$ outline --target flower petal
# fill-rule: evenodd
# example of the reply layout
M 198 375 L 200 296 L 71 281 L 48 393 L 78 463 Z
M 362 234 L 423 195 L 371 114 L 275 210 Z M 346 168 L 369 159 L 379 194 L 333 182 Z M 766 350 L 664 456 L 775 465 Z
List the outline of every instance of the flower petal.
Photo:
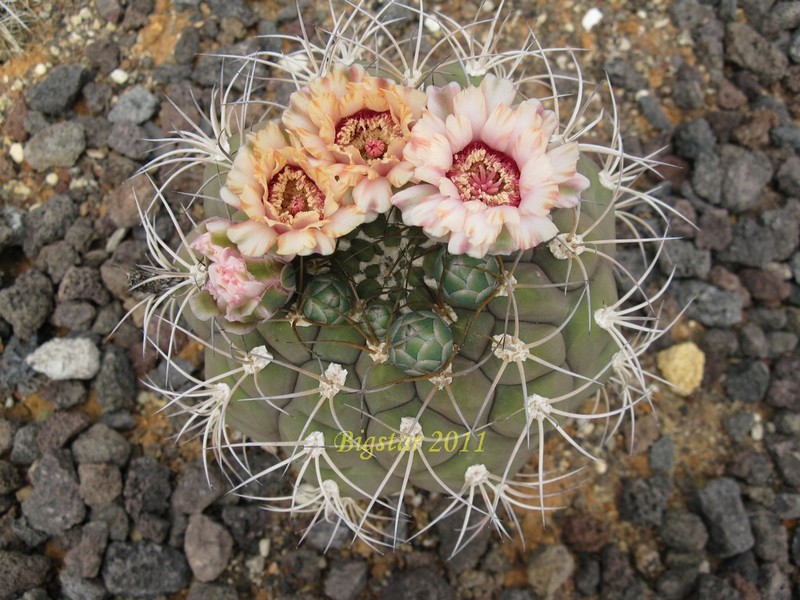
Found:
M 239 250 L 243 255 L 251 257 L 260 257 L 268 253 L 275 243 L 277 236 L 276 232 L 266 224 L 254 221 L 245 221 L 231 226 L 228 230 L 228 238 L 238 246 Z

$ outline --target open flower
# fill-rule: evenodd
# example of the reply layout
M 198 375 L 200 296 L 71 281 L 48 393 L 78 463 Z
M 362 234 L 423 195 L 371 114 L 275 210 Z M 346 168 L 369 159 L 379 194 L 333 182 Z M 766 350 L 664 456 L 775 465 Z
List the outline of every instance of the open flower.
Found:
M 206 258 L 206 278 L 201 292 L 192 298 L 193 311 L 198 318 L 222 317 L 230 323 L 249 324 L 269 318 L 289 300 L 295 289 L 294 274 L 290 265 L 272 256 L 257 258 L 247 258 L 230 242 L 228 236 L 232 223 L 222 219 L 210 219 L 204 224 L 206 231 L 192 241 L 191 247 Z
M 361 66 L 355 65 L 345 69 L 337 69 L 326 76 L 312 81 L 306 88 L 292 95 L 289 108 L 283 113 L 283 123 L 294 143 L 323 163 L 332 163 L 332 171 L 343 185 L 351 188 L 355 204 L 366 213 L 366 220 L 370 221 L 391 207 L 392 187 L 399 187 L 408 182 L 414 168 L 403 160 L 403 150 L 410 136 L 411 127 L 421 115 L 425 102 L 425 94 L 413 88 L 397 85 L 385 79 L 368 75 Z
M 413 181 L 420 183 L 395 194 L 391 202 L 400 208 L 405 223 L 422 227 L 426 234 L 439 241 L 447 241 L 449 253 L 479 257 L 528 249 L 554 237 L 558 232 L 549 215 L 550 210 L 575 206 L 579 201 L 579 193 L 589 186 L 589 181 L 575 170 L 579 155 L 577 142 L 552 147 L 550 140 L 558 126 L 556 115 L 533 98 L 513 107 L 517 89 L 511 81 L 488 74 L 478 87 L 472 86 L 462 90 L 457 83 L 428 88 L 428 108 L 412 130 L 410 139 L 404 150 L 404 158 L 414 166 Z
M 221 192 L 222 200 L 245 213 L 246 219 L 230 227 L 227 234 L 244 256 L 259 257 L 271 252 L 287 259 L 300 255 L 318 254 L 329 255 L 335 250 L 336 240 L 364 222 L 365 215 L 353 202 L 345 187 L 337 183 L 325 164 L 312 164 L 304 152 L 289 144 L 278 122 L 269 122 L 265 128 L 247 137 L 247 142 L 239 150 Z

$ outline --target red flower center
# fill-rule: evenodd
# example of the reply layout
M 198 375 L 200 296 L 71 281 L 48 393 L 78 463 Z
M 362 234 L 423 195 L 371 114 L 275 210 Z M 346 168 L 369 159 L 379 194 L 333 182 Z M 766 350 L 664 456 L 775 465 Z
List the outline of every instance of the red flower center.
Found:
M 469 143 L 464 149 L 453 155 L 453 165 L 446 175 L 456 187 L 463 202 L 478 200 L 491 207 L 500 206 L 518 207 L 521 201 L 519 187 L 520 171 L 514 160 L 505 154 L 491 148 L 482 141 Z
M 265 201 L 274 207 L 280 220 L 285 223 L 291 222 L 298 213 L 305 212 L 316 212 L 321 219 L 323 215 L 324 195 L 317 185 L 306 173 L 303 169 L 295 166 L 287 165 L 272 177 L 268 183 Z
M 380 112 L 369 109 L 363 109 L 353 114 L 340 120 L 336 128 L 335 143 L 341 147 L 352 146 L 357 150 L 365 161 L 369 162 L 382 159 L 392 140 L 401 137 L 402 133 L 400 126 L 396 123 L 389 110 Z

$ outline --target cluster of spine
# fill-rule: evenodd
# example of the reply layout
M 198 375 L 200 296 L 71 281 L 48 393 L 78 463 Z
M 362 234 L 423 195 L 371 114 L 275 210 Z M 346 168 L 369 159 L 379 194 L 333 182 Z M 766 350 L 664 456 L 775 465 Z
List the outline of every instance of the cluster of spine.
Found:
M 164 142 L 179 142 L 149 166 L 174 170 L 154 194 L 179 232 L 177 249 L 158 236 L 155 217 L 145 211 L 143 221 L 153 262 L 136 286 L 149 294 L 140 303 L 146 318 L 205 345 L 205 379 L 182 372 L 191 384 L 179 390 L 159 390 L 186 419 L 181 433 L 197 435 L 239 489 L 263 478 L 286 474 L 286 495 L 260 499 L 272 510 L 310 514 L 309 528 L 324 519 L 378 548 L 405 542 L 406 500 L 417 489 L 444 494 L 445 510 L 411 534 L 414 538 L 454 512 L 463 515 L 457 552 L 487 523 L 510 535 L 520 509 L 550 511 L 547 485 L 570 474 L 546 475 L 545 434 L 552 429 L 587 458 L 595 458 L 564 429 L 568 419 L 601 420 L 611 434 L 640 401 L 650 402 L 653 388 L 639 358 L 661 333 L 656 302 L 667 286 L 650 293 L 645 284 L 667 238 L 651 224 L 668 220 L 659 200 L 631 186 L 654 162 L 624 153 L 615 109 L 609 116 L 595 109 L 600 89 L 588 88 L 575 61 L 571 74 L 556 74 L 551 67 L 553 51 L 541 48 L 533 36 L 507 50 L 502 47 L 503 5 L 492 15 L 464 25 L 419 7 L 391 3 L 375 15 L 358 3 L 339 13 L 331 3 L 332 27 L 321 42 L 300 36 L 291 51 L 238 56 L 241 68 L 216 97 L 207 121 Z M 456 147 L 442 171 L 461 200 L 439 195 L 435 170 L 439 155 L 426 144 L 443 128 L 458 138 L 459 107 L 471 93 L 490 104 L 498 98 L 524 98 L 500 114 L 482 138 Z M 161 192 L 188 168 L 205 173 L 201 190 L 183 190 L 202 200 L 207 220 L 185 231 Z M 364 83 L 373 96 L 407 118 L 391 122 L 388 110 L 344 109 L 344 86 Z M 316 142 L 324 134 L 310 132 L 316 110 L 340 111 L 332 131 L 336 152 Z M 258 97 L 277 77 L 298 89 L 286 107 Z M 622 244 L 640 249 L 646 267 L 634 275 L 615 257 Z M 471 202 L 510 210 L 492 235 L 493 218 L 463 209 Z M 541 189 L 548 189 L 541 214 L 513 213 Z M 266 451 L 276 458 L 263 472 L 250 470 L 247 454 Z M 540 149 L 522 152 L 531 122 L 537 123 Z M 610 125 L 608 146 L 584 141 L 595 129 Z M 158 350 L 171 359 L 173 341 Z M 558 87 L 576 90 L 567 100 Z M 258 79 L 266 66 L 271 77 Z

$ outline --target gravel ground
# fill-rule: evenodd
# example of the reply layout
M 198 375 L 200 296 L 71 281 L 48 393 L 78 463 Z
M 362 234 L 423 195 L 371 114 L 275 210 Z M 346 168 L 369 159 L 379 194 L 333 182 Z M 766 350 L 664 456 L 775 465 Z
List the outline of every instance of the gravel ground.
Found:
M 600 450 L 603 461 L 563 495 L 566 508 L 542 522 L 539 515 L 524 516 L 526 544 L 481 534 L 467 550 L 447 561 L 454 534 L 445 524 L 425 540 L 382 555 L 338 535 L 327 552 L 328 532 L 315 530 L 298 548 L 300 522 L 281 518 L 224 492 L 226 483 L 215 473 L 208 489 L 195 443 L 174 444 L 175 426 L 159 410 L 165 403 L 139 383 L 145 376 L 164 381 L 166 371 L 152 350 L 143 351 L 135 318 L 111 333 L 131 303 L 125 271 L 145 258 L 135 199 L 147 183 L 130 177 L 155 151 L 145 140 L 181 124 L 177 107 L 196 117 L 193 97 L 205 104 L 219 77 L 219 60 L 197 54 L 221 49 L 256 50 L 255 33 L 298 33 L 294 2 L 225 0 L 64 0 L 38 2 L 24 54 L 0 63 L 0 199 L 0 392 L 0 599 L 143 597 L 203 599 L 268 598 L 498 598 L 512 600 L 546 598 L 787 599 L 800 596 L 800 359 L 796 349 L 800 330 L 800 128 L 800 2 L 766 0 L 524 1 L 509 35 L 533 26 L 543 46 L 576 46 L 587 77 L 600 81 L 607 72 L 619 102 L 627 148 L 643 154 L 663 147 L 661 198 L 699 225 L 696 231 L 677 218 L 662 276 L 677 267 L 665 315 L 694 300 L 660 347 L 691 340 L 706 354 L 703 386 L 686 398 L 661 390 L 654 408 L 640 410 L 634 437 L 629 427 Z M 560 470 L 580 463 L 577 454 L 552 440 L 551 463 Z M 189 371 L 199 365 L 197 348 L 183 340 L 182 363 Z M 473 15 L 477 3 L 458 1 L 445 5 L 450 14 Z M 436 509 L 438 499 L 420 496 L 419 515 Z M 603 17 L 589 31 L 583 18 L 596 7 Z M 305 19 L 320 17 L 309 2 L 300 2 Z

